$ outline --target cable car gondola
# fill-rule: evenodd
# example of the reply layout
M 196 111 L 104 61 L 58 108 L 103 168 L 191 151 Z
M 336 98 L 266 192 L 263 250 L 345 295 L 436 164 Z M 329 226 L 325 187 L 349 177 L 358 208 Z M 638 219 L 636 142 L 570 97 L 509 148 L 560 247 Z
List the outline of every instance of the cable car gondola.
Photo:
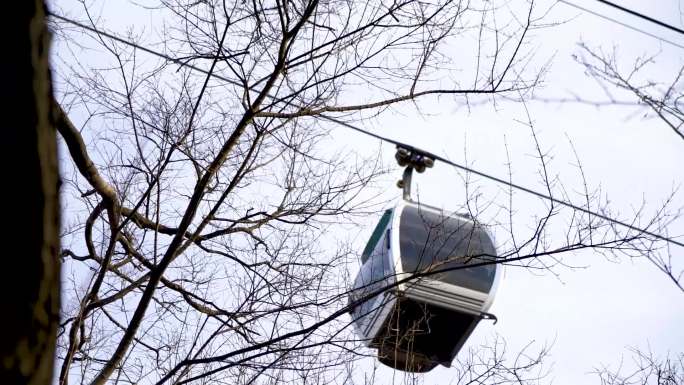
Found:
M 374 230 L 362 254 L 362 266 L 355 280 L 349 301 L 353 304 L 351 313 L 356 331 L 368 346 L 377 349 L 380 362 L 396 369 L 413 372 L 426 372 L 441 364 L 448 367 L 480 320 L 484 318 L 496 318 L 487 312 L 492 303 L 500 273 L 499 264 L 492 263 L 497 257 L 492 238 L 483 226 L 467 215 L 450 214 L 436 208 L 410 201 L 411 172 L 414 168 L 420 172 L 432 165 L 431 158 L 414 150 L 400 148 L 397 155 L 400 165 L 406 165 L 403 181 L 404 197 L 395 206 L 384 213 Z

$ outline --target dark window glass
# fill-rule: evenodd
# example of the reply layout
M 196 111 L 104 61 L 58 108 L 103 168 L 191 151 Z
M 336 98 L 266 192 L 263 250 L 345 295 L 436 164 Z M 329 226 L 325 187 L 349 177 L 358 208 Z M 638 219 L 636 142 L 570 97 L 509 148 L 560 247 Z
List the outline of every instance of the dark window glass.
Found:
M 401 214 L 400 225 L 400 247 L 402 266 L 405 272 L 432 272 L 445 271 L 430 276 L 429 278 L 483 292 L 488 293 L 493 283 L 495 272 L 495 264 L 473 267 L 466 267 L 470 264 L 475 264 L 496 259 L 496 251 L 489 236 L 483 228 L 465 217 L 444 215 L 431 209 L 422 209 L 418 206 L 407 205 Z
M 378 242 L 383 235 L 392 215 L 392 209 L 386 210 L 376 226 L 373 232 L 362 253 L 362 262 L 364 264 L 373 251 L 378 243 Z

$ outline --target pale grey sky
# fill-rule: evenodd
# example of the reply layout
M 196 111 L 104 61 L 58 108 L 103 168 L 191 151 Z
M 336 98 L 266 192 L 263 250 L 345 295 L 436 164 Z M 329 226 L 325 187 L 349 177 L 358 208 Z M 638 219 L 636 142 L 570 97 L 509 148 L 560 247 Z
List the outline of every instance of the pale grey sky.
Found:
M 599 383 L 587 373 L 600 365 L 617 366 L 623 357 L 629 361 L 629 346 L 651 351 L 657 356 L 684 351 L 684 295 L 648 262 L 640 259 L 611 261 L 591 251 L 564 256 L 564 262 L 578 268 L 556 267 L 553 274 L 508 267 L 491 311 L 499 317 L 499 324 L 482 322 L 465 347 L 479 345 L 497 333 L 506 340 L 511 354 L 534 340 L 533 350 L 541 345 L 553 343 L 550 361 L 553 384 L 564 385 Z M 630 220 L 636 209 L 645 203 L 645 215 L 653 214 L 674 189 L 680 188 L 671 203 L 673 210 L 684 206 L 684 142 L 658 119 L 645 119 L 631 107 L 596 107 L 579 104 L 562 104 L 531 101 L 527 105 L 542 148 L 551 155 L 550 172 L 574 192 L 580 191 L 582 186 L 568 136 L 572 141 L 583 166 L 590 189 L 599 189 L 617 218 Z M 495 176 L 506 178 L 507 144 L 513 167 L 513 178 L 516 183 L 542 190 L 530 128 L 519 122 L 527 119 L 523 105 L 514 103 L 474 106 L 469 109 L 445 98 L 420 103 L 421 114 L 410 106 L 392 109 L 364 127 L 458 161 Z M 536 95 L 548 98 L 560 98 L 578 95 L 594 100 L 605 100 L 605 95 L 571 57 L 579 52 L 578 41 L 607 50 L 616 48 L 626 67 L 640 54 L 661 52 L 647 73 L 655 79 L 667 81 L 684 62 L 684 51 L 558 2 L 548 16 L 549 21 L 565 21 L 562 25 L 534 31 L 530 42 L 536 47 L 538 64 L 552 58 L 550 70 Z M 438 163 L 435 168 L 413 180 L 420 199 L 435 206 L 454 209 L 465 202 L 462 174 Z M 129 26 L 141 31 L 143 25 L 154 25 L 157 20 L 141 13 L 131 14 L 109 4 L 101 26 L 110 31 L 124 32 Z M 643 2 L 632 0 L 621 4 L 680 27 L 683 25 L 678 1 Z M 571 0 L 576 4 L 595 10 L 684 45 L 684 36 L 622 14 L 589 0 Z M 543 204 L 522 192 L 515 192 L 516 227 L 522 236 L 543 212 Z M 379 147 L 375 141 L 331 124 L 333 142 L 367 155 L 377 152 Z M 484 199 L 503 204 L 508 199 L 498 185 L 481 178 L 475 178 Z M 450 383 L 450 370 L 439 368 L 423 376 L 424 383 Z M 684 235 L 684 217 L 669 225 L 669 236 Z M 363 244 L 363 237 L 369 234 L 376 218 L 371 218 L 358 235 L 359 251 Z M 684 249 L 673 246 L 672 253 L 680 269 L 684 268 Z M 401 376 L 392 377 L 390 369 L 382 368 L 380 379 L 400 384 Z M 389 145 L 382 145 L 383 157 L 391 166 L 395 150 Z M 388 177 L 386 197 L 400 193 Z M 59 6 L 74 16 L 80 13 L 64 1 Z M 560 227 L 549 237 L 562 243 L 564 235 Z M 504 220 L 493 209 L 489 209 L 490 220 Z M 497 242 L 506 242 L 507 233 L 497 232 Z M 538 8 L 550 7 L 552 2 L 538 2 Z M 625 100 L 631 96 L 617 92 Z M 398 166 L 394 178 L 401 174 Z M 91 64 L 99 59 L 91 56 Z
M 630 369 L 630 347 L 651 351 L 657 356 L 681 353 L 684 347 L 684 294 L 647 261 L 622 258 L 618 264 L 591 251 L 564 256 L 564 262 L 582 269 L 557 268 L 558 277 L 548 273 L 534 273 L 516 268 L 507 268 L 491 310 L 500 320 L 497 325 L 482 321 L 467 344 L 480 345 L 495 333 L 505 338 L 512 354 L 533 340 L 538 344 L 553 344 L 549 362 L 554 362 L 549 378 L 558 385 L 599 383 L 598 378 L 589 374 L 594 368 L 606 365 L 615 369 L 624 360 L 625 373 Z M 585 105 L 530 102 L 528 106 L 542 147 L 552 155 L 551 173 L 559 176 L 567 187 L 579 192 L 582 188 L 573 153 L 567 138 L 571 139 L 582 163 L 590 188 L 600 188 L 619 218 L 630 219 L 643 200 L 651 213 L 667 199 L 673 189 L 680 188 L 671 205 L 674 209 L 684 206 L 684 142 L 658 119 L 644 119 L 630 107 L 597 108 Z M 464 151 L 474 168 L 507 179 L 505 137 L 512 158 L 515 182 L 542 191 L 530 129 L 514 120 L 526 121 L 525 111 L 520 104 L 503 104 L 496 110 L 490 106 L 479 106 L 470 111 L 435 103 L 434 108 L 424 107 L 436 116 L 417 117 L 410 112 L 382 117 L 374 127 L 379 132 L 464 163 Z M 537 32 L 532 42 L 539 45 L 539 57 L 554 55 L 552 66 L 539 95 L 560 98 L 578 95 L 591 100 L 606 100 L 605 95 L 571 57 L 579 52 L 578 41 L 610 51 L 615 46 L 627 69 L 637 55 L 661 52 L 648 72 L 653 79 L 671 79 L 684 61 L 683 50 L 562 4 L 556 5 L 549 19 L 572 19 L 565 24 Z M 464 195 L 460 177 L 451 168 L 440 165 L 413 180 L 423 202 L 454 208 L 463 203 Z M 641 2 L 624 0 L 621 4 L 681 27 L 676 1 Z M 684 45 L 684 37 L 599 6 L 594 1 L 578 0 L 576 4 L 599 11 Z M 516 191 L 516 221 L 524 224 L 526 215 L 540 215 L 536 200 Z M 424 377 L 425 383 L 450 383 L 449 370 L 439 367 Z M 496 183 L 475 177 L 486 197 L 497 196 Z M 670 235 L 684 235 L 684 217 L 669 225 Z M 673 245 L 672 252 L 680 269 L 684 268 L 684 249 Z M 392 146 L 383 146 L 388 163 L 393 155 Z M 496 241 L 503 241 L 506 235 L 501 234 Z M 499 191 L 498 199 L 507 199 Z M 562 241 L 563 233 L 555 234 Z

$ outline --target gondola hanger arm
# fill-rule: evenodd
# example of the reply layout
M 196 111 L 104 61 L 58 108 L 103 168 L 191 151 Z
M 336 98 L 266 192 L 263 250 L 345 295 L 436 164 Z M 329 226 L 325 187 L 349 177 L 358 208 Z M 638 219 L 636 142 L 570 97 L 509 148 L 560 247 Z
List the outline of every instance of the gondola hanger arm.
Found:
M 405 167 L 401 180 L 397 182 L 397 186 L 403 189 L 403 199 L 411 202 L 411 184 L 413 171 L 414 169 L 419 173 L 425 172 L 426 168 L 431 168 L 434 164 L 435 156 L 429 153 L 417 149 L 411 146 L 397 146 L 395 157 L 399 166 Z

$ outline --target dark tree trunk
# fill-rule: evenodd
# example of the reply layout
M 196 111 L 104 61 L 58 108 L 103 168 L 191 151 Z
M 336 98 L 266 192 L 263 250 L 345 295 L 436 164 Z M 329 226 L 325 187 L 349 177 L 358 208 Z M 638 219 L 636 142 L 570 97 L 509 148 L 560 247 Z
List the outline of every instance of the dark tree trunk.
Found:
M 56 330 L 59 318 L 59 211 L 56 136 L 50 112 L 52 96 L 48 62 L 49 36 L 46 25 L 43 0 L 16 1 L 7 10 L 3 23 L 3 54 L 0 91 L 3 111 L 2 133 L 3 171 L 3 236 L 0 305 L 0 384 L 51 384 L 56 340 Z

